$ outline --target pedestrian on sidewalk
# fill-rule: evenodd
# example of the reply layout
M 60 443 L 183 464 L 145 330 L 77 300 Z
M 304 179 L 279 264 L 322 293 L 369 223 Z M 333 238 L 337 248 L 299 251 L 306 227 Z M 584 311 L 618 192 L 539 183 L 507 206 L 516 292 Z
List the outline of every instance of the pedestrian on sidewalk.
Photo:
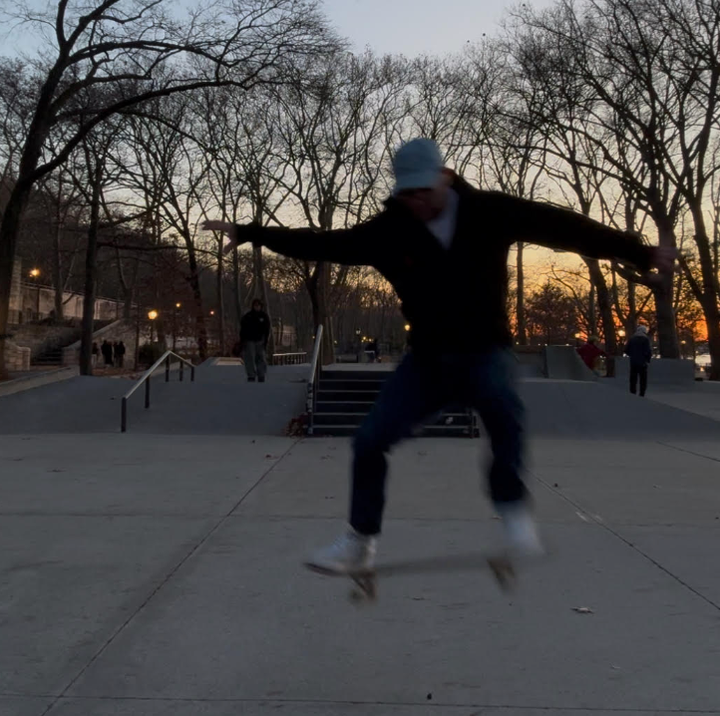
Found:
M 91 349 L 92 357 L 92 363 L 93 367 L 97 365 L 98 358 L 100 351 L 97 342 L 93 342 L 92 345 L 92 351 Z
M 268 315 L 264 310 L 263 303 L 258 299 L 254 299 L 251 310 L 242 317 L 240 329 L 240 340 L 242 348 L 242 354 L 247 376 L 249 382 L 265 382 L 267 369 L 266 351 L 270 333 L 270 320 Z
M 400 147 L 393 159 L 395 190 L 378 215 L 349 229 L 321 231 L 206 221 L 204 229 L 228 232 L 232 240 L 228 249 L 249 242 L 296 259 L 373 266 L 395 287 L 411 330 L 411 349 L 385 384 L 380 396 L 354 438 L 349 528 L 334 543 L 317 551 L 306 564 L 316 570 L 339 574 L 363 572 L 372 569 L 384 511 L 387 455 L 392 446 L 411 434 L 413 426 L 450 403 L 460 403 L 478 409 L 490 438 L 494 458 L 488 474 L 491 499 L 503 521 L 507 545 L 513 554 L 537 555 L 543 552 L 522 475 L 524 452 L 524 409 L 516 390 L 506 305 L 508 252 L 515 241 L 531 242 L 596 258 L 617 258 L 647 272 L 654 266 L 666 272 L 673 269 L 675 251 L 644 246 L 637 236 L 610 228 L 575 212 L 493 191 L 477 190 L 444 165 L 436 143 L 419 137 Z
M 652 350 L 647 327 L 643 325 L 639 325 L 635 333 L 627 342 L 624 352 L 629 357 L 630 363 L 630 392 L 637 395 L 638 380 L 640 385 L 640 397 L 644 397 L 647 389 L 648 375 L 648 369 L 652 356 Z
M 105 367 L 112 366 L 113 362 L 113 347 L 111 343 L 110 344 L 106 338 L 101 345 L 101 350 L 104 360 Z

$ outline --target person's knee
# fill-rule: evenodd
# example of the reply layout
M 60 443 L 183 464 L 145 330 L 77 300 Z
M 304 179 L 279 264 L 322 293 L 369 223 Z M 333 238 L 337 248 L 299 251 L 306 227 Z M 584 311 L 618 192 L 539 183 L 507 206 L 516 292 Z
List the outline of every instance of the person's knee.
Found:
M 353 452 L 356 459 L 363 459 L 367 457 L 375 457 L 388 451 L 388 442 L 376 428 L 371 424 L 361 426 L 354 437 L 353 446 Z

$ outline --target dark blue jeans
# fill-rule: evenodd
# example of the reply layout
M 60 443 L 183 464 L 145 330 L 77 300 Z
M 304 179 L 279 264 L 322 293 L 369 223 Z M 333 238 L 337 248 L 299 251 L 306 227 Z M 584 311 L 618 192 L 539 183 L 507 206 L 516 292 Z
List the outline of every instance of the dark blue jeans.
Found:
M 412 434 L 412 430 L 426 418 L 450 404 L 460 404 L 477 409 L 490 438 L 493 455 L 488 477 L 491 498 L 496 504 L 525 500 L 527 492 L 520 475 L 523 461 L 523 407 L 515 388 L 514 359 L 509 351 L 498 348 L 479 354 L 446 354 L 431 356 L 407 354 L 394 374 L 387 380 L 378 400 L 356 434 L 354 448 L 350 525 L 360 533 L 370 535 L 380 533 L 385 500 L 385 487 L 387 471 L 387 454 L 392 446 Z

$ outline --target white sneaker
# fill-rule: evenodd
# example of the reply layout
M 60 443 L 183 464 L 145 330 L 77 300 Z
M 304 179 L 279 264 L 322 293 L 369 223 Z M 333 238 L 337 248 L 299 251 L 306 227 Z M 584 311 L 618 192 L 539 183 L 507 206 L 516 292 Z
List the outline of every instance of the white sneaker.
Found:
M 319 572 L 336 575 L 363 573 L 373 571 L 377 539 L 372 536 L 361 535 L 351 528 L 329 546 L 317 550 L 305 564 L 308 568 Z
M 532 557 L 545 555 L 545 551 L 539 536 L 536 524 L 530 509 L 525 502 L 514 502 L 510 503 L 500 503 L 495 506 L 503 521 L 507 545 L 511 552 L 516 555 Z

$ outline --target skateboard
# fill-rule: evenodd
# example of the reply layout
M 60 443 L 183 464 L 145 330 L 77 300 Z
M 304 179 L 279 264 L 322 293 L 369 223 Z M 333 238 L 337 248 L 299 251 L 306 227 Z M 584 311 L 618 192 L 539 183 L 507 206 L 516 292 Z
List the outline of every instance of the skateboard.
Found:
M 402 562 L 382 563 L 373 570 L 354 573 L 340 574 L 306 563 L 305 566 L 313 572 L 327 576 L 348 577 L 354 583 L 349 595 L 351 601 L 357 603 L 377 601 L 378 596 L 377 582 L 380 577 L 398 576 L 404 574 L 447 573 L 456 571 L 488 569 L 502 590 L 509 591 L 514 587 L 517 580 L 515 564 L 509 556 L 504 554 L 485 554 L 473 553 L 464 555 L 455 555 L 448 557 L 434 557 Z

